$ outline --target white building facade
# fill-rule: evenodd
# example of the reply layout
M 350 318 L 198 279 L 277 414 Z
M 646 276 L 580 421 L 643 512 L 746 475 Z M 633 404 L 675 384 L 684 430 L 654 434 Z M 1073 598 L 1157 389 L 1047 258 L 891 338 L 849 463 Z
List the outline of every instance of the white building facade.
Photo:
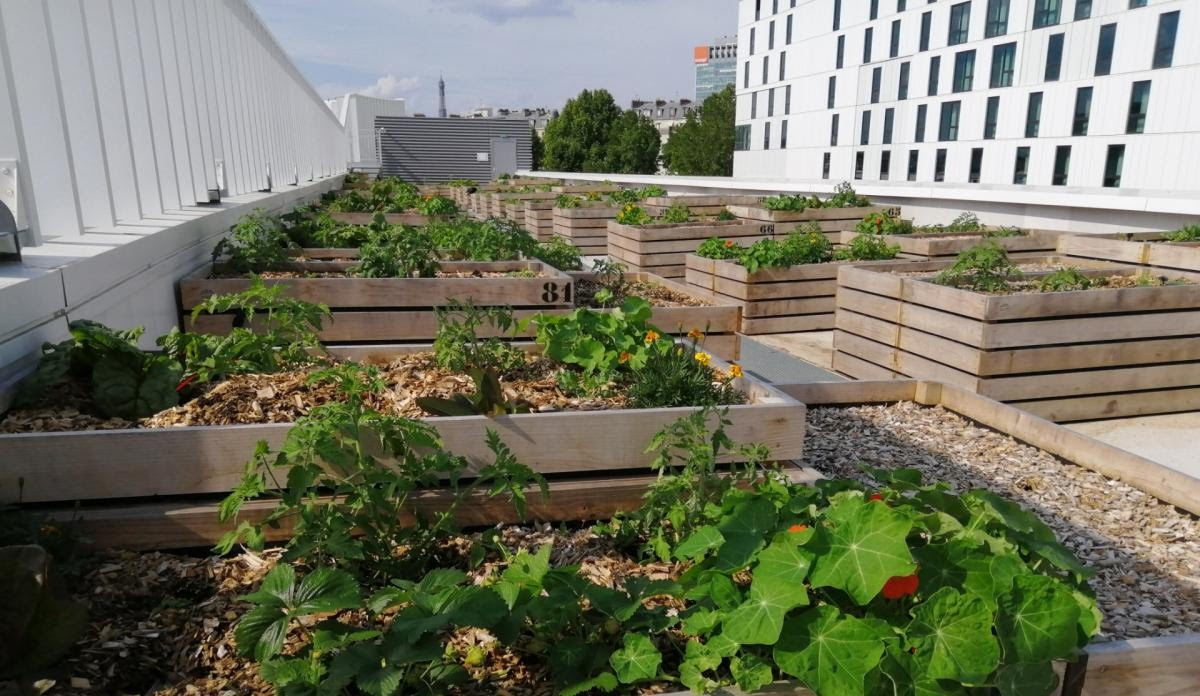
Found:
M 955 200 L 1014 201 L 1023 191 L 1043 200 L 1068 192 L 1079 196 L 1058 199 L 1056 205 L 1127 209 L 1145 208 L 1146 197 L 1196 201 L 1200 189 L 1200 0 L 740 0 L 736 178 L 891 186 L 898 191 L 923 187 L 925 197 L 944 191 Z M 1158 212 L 1173 212 L 1165 202 Z
M 382 99 L 359 94 L 348 94 L 325 102 L 342 123 L 345 130 L 349 152 L 349 167 L 353 169 L 374 172 L 380 168 L 380 160 L 378 151 L 379 139 L 375 123 L 376 116 L 406 116 L 406 103 L 404 99 Z

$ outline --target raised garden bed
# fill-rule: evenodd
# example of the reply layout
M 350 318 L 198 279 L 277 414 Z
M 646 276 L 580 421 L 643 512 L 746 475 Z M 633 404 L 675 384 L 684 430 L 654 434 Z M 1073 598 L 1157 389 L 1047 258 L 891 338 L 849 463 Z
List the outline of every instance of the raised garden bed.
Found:
M 687 206 L 691 213 L 698 216 L 711 215 L 717 215 L 732 205 L 743 206 L 753 206 L 760 203 L 764 196 L 750 195 L 682 195 L 680 196 L 662 196 L 650 197 L 643 200 L 641 205 L 650 215 L 659 216 L 666 212 L 671 206 L 682 205 Z
M 448 262 L 441 264 L 441 278 L 414 278 L 294 277 L 266 279 L 267 285 L 284 285 L 287 296 L 329 306 L 334 315 L 320 335 L 326 342 L 403 341 L 414 334 L 432 337 L 432 324 L 426 328 L 420 324 L 422 316 L 432 322 L 432 308 L 447 305 L 451 300 L 470 301 L 479 306 L 510 306 L 518 308 L 568 308 L 572 306 L 574 281 L 570 276 L 538 261 L 512 261 L 508 262 Z M 251 286 L 250 278 L 211 278 L 211 268 L 206 267 L 180 281 L 180 310 L 187 315 L 197 304 L 214 295 L 240 292 Z M 202 316 L 193 326 L 189 317 L 186 325 L 193 330 L 218 333 L 232 326 L 233 316 Z M 352 263 L 309 261 L 296 264 L 295 269 L 301 273 L 341 273 Z M 537 274 L 533 277 L 510 277 L 509 274 Z
M 774 236 L 774 224 L 752 223 L 733 221 L 702 221 L 672 224 L 662 223 L 629 226 L 610 219 L 607 224 L 607 253 L 636 271 L 653 273 L 666 278 L 683 278 L 685 274 L 685 257 L 705 241 L 713 237 L 730 239 L 743 246 L 749 246 L 761 238 Z
M 552 187 L 552 191 L 557 194 L 610 194 L 621 190 L 621 187 L 613 184 L 605 184 L 560 184 Z
M 524 225 L 526 230 L 540 242 L 549 241 L 554 235 L 554 209 L 557 203 L 553 200 L 535 200 L 524 202 Z
M 388 213 L 383 215 L 388 225 L 424 226 L 433 221 L 448 221 L 454 216 L 428 216 L 415 213 Z M 343 213 L 329 213 L 330 219 L 336 222 L 353 225 L 371 225 L 377 213 Z
M 841 241 L 842 232 L 854 230 L 857 224 L 868 214 L 881 214 L 896 218 L 900 217 L 901 211 L 900 207 L 875 206 L 836 208 L 811 208 L 801 211 L 771 210 L 761 206 L 728 206 L 729 211 L 740 219 L 758 222 L 773 223 L 777 234 L 786 234 L 810 222 L 817 222 L 829 240 L 836 243 Z
M 1063 255 L 1120 262 L 1160 268 L 1190 271 L 1200 271 L 1200 241 L 1188 242 L 1173 242 L 1166 239 L 1165 233 L 1148 232 L 1095 235 L 1064 235 L 1059 238 L 1058 252 Z
M 495 209 L 494 215 L 523 222 L 524 203 L 528 201 L 545 200 L 553 201 L 559 194 L 548 192 L 499 192 L 490 194 L 491 200 L 491 209 Z M 522 216 L 518 216 L 518 211 L 522 211 Z
M 1035 282 L 1054 267 L 1084 267 L 1086 276 L 1113 277 L 1129 287 L 1111 287 L 1065 292 L 1026 292 L 1015 294 L 990 294 L 934 284 L 929 276 L 952 265 L 944 262 L 920 262 L 841 268 L 838 277 L 834 370 L 863 380 L 903 376 L 935 379 L 966 388 L 1059 422 L 1185 411 L 1200 409 L 1200 284 L 1135 287 L 1140 268 L 1058 257 L 1018 259 L 1039 271 L 1024 275 Z M 1187 274 L 1168 272 L 1173 279 Z
M 607 225 L 610 220 L 614 220 L 621 210 L 621 206 L 609 203 L 586 203 L 574 208 L 553 207 L 553 230 L 555 235 L 563 238 L 587 256 L 602 256 L 608 254 Z
M 899 246 L 901 258 L 928 260 L 952 259 L 962 252 L 984 241 L 994 242 L 1011 253 L 1054 253 L 1059 233 L 1039 230 L 1023 231 L 1014 235 L 996 235 L 985 232 L 961 232 L 898 234 L 882 235 L 889 245 Z M 842 244 L 849 244 L 862 233 L 849 229 L 842 236 Z

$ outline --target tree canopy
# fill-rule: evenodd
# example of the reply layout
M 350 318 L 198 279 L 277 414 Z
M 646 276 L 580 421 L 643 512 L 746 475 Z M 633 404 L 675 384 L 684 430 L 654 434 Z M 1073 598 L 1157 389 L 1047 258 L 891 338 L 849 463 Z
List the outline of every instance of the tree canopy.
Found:
M 549 122 L 543 141 L 542 167 L 547 170 L 574 172 L 602 172 L 640 174 L 652 174 L 657 172 L 660 138 L 653 122 L 636 112 L 622 110 L 607 90 L 583 90 L 576 98 L 569 100 L 559 116 Z
M 733 159 L 735 132 L 735 95 L 733 86 L 728 86 L 722 91 L 711 96 L 688 116 L 684 123 L 674 128 L 669 139 L 662 149 L 662 158 L 665 167 L 670 174 L 700 176 L 731 176 L 733 172 Z

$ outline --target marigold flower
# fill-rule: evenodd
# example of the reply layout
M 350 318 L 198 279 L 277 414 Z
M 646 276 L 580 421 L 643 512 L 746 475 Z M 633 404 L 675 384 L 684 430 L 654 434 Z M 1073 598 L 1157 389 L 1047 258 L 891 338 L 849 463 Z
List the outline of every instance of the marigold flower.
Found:
M 724 243 L 726 248 L 731 248 L 735 246 L 735 242 L 732 240 L 728 240 Z
M 655 330 L 650 330 L 646 332 L 645 341 L 647 343 L 651 343 L 656 341 L 662 337 Z
M 697 329 L 698 328 L 694 328 L 688 332 L 687 336 L 694 340 L 700 340 L 704 338 L 704 333 Z
M 694 355 L 694 359 L 698 362 L 703 365 L 708 365 L 711 360 L 711 355 L 703 352 L 699 352 Z
M 788 532 L 794 534 L 803 532 L 807 530 L 808 526 L 804 524 L 793 524 L 788 528 Z
M 730 366 L 729 375 L 733 378 L 740 378 L 744 377 L 744 371 L 738 364 L 734 364 Z
M 882 590 L 883 596 L 887 599 L 894 600 L 915 594 L 919 585 L 919 579 L 917 574 L 906 576 L 898 576 L 890 578 L 885 584 Z
M 622 352 L 619 356 L 619 363 L 624 364 L 630 361 L 633 357 L 630 353 Z

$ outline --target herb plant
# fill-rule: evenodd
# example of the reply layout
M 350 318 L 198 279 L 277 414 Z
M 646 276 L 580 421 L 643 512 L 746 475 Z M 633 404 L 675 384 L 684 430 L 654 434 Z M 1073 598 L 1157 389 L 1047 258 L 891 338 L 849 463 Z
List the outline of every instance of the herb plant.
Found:
M 986 241 L 960 253 L 952 266 L 942 271 L 935 277 L 934 283 L 986 292 L 1000 292 L 1009 289 L 1011 280 L 1018 274 L 1017 268 L 1010 261 L 1005 249 L 994 241 Z
M 1060 292 L 1086 290 L 1093 286 L 1093 282 L 1090 278 L 1074 268 L 1064 268 L 1053 272 L 1042 278 L 1039 283 L 1039 291 L 1044 292 Z
M 830 208 L 839 208 L 866 207 L 871 205 L 870 200 L 863 196 L 858 195 L 849 182 L 843 181 L 835 187 L 835 193 L 831 198 L 824 202 L 823 207 Z

